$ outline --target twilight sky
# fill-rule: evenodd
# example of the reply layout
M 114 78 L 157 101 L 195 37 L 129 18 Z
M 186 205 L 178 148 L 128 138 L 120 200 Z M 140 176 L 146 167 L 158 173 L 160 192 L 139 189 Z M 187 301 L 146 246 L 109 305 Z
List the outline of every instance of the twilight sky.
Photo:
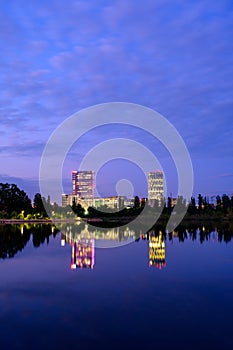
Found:
M 0 116 L 1 120 L 0 135 L 0 182 L 15 182 L 32 197 L 39 190 L 38 179 L 40 159 L 45 145 L 50 135 L 67 117 L 84 108 L 101 103 L 119 101 L 140 104 L 156 110 L 171 122 L 183 138 L 192 158 L 194 173 L 194 195 L 201 193 L 211 196 L 220 193 L 233 194 L 233 97 L 233 4 L 231 0 L 214 1 L 210 0 L 111 0 L 70 1 L 58 0 L 10 0 L 1 2 L 0 19 L 0 73 L 1 95 Z M 166 172 L 168 193 L 176 194 L 176 170 L 163 146 L 141 131 L 120 126 L 116 127 L 102 127 L 89 133 L 73 146 L 64 163 L 63 173 L 65 193 L 71 191 L 70 171 L 78 167 L 83 156 L 95 145 L 109 138 L 126 136 L 141 143 L 155 153 Z M 117 160 L 105 165 L 97 178 L 102 195 L 114 194 L 116 182 L 128 176 L 135 187 L 135 194 L 146 197 L 146 181 L 138 168 L 129 162 Z

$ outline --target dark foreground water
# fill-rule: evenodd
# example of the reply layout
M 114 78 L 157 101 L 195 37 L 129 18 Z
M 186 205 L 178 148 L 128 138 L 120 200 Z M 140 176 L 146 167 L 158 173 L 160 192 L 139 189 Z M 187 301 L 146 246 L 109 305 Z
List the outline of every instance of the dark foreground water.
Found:
M 92 238 L 78 237 L 72 239 L 59 233 L 51 232 L 51 227 L 1 227 L 0 234 L 0 349 L 186 349 L 233 349 L 233 241 L 215 231 L 209 233 L 202 239 L 200 231 L 190 234 L 187 230 L 183 238 L 175 233 L 164 241 L 161 233 L 156 235 L 152 233 L 146 237 L 141 236 L 139 241 L 116 248 L 107 249 L 95 248 L 99 243 Z

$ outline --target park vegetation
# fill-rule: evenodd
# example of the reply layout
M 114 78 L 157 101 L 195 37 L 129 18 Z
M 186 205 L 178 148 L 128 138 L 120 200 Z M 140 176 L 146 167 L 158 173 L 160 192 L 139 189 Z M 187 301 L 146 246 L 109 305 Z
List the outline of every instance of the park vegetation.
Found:
M 147 215 L 153 215 L 157 212 L 161 212 L 160 221 L 167 221 L 172 214 L 175 214 L 176 208 L 187 210 L 184 220 L 213 220 L 224 220 L 233 221 L 233 196 L 229 197 L 228 195 L 217 196 L 214 204 L 209 202 L 207 198 L 199 194 L 197 198 L 191 197 L 189 204 L 181 195 L 177 199 L 176 206 L 172 205 L 172 198 L 169 197 L 159 205 L 159 202 L 155 202 L 153 207 L 149 207 L 145 198 L 141 199 L 137 196 L 135 196 L 133 207 L 127 208 L 123 208 L 119 210 L 113 210 L 106 207 L 98 208 L 89 207 L 86 211 L 81 205 L 74 202 L 72 206 L 68 206 L 64 208 L 55 203 L 51 204 L 49 196 L 47 199 L 41 197 L 40 193 L 36 193 L 32 202 L 26 193 L 14 184 L 0 183 L 0 220 L 9 219 L 21 219 L 28 220 L 53 218 L 53 216 L 57 218 L 72 218 L 76 216 L 83 218 L 100 218 L 104 221 L 118 220 L 118 222 L 122 220 L 129 222 L 143 212 L 143 210 L 147 205 Z

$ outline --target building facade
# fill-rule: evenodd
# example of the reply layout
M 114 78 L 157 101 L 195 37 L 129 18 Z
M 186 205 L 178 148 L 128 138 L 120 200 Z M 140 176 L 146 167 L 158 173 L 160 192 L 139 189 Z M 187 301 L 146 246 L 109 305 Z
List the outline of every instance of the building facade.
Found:
M 118 196 L 104 197 L 103 198 L 99 197 L 95 198 L 91 197 L 85 197 L 87 198 L 81 197 L 78 193 L 77 195 L 73 194 L 63 194 L 62 197 L 62 206 L 65 207 L 69 205 L 70 207 L 75 201 L 76 205 L 79 204 L 87 211 L 88 207 L 100 208 L 104 206 L 105 206 L 110 209 L 117 210 L 123 209 L 125 205 L 126 197 L 122 196 Z
M 163 172 L 159 171 L 153 171 L 148 173 L 148 204 L 153 207 L 157 201 L 160 206 L 164 198 L 164 177 Z
M 95 187 L 95 172 L 93 171 L 86 171 L 88 170 L 82 171 L 74 171 L 73 169 L 72 174 L 72 195 L 76 195 L 80 197 L 81 198 L 92 198 L 94 197 Z

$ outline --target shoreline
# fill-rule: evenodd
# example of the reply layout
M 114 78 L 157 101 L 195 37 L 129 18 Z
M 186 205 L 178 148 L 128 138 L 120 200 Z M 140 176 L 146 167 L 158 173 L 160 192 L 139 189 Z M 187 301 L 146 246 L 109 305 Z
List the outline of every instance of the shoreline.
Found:
M 52 219 L 48 218 L 48 219 L 7 219 L 0 219 L 0 225 L 9 224 L 22 224 L 26 223 L 33 224 L 46 224 L 57 223 L 68 223 L 85 222 L 102 222 L 103 220 L 99 218 L 89 218 L 91 219 L 85 218 L 67 219 Z
M 48 219 L 32 219 L 28 220 L 24 219 L 0 219 L 0 224 L 14 224 L 31 223 L 37 223 L 35 224 L 44 223 L 62 222 L 75 222 L 78 220 L 72 219 L 73 220 L 65 219 L 54 219 L 56 220 Z
M 112 224 L 117 223 L 120 225 L 128 223 L 128 224 L 136 218 L 136 216 L 131 218 L 127 217 L 118 218 L 114 217 L 92 218 L 81 218 L 79 217 L 75 219 L 71 218 L 61 219 L 53 219 L 49 218 L 43 219 L 0 219 L 0 225 L 11 224 L 42 224 L 65 223 L 75 223 L 82 222 L 91 223 L 91 222 L 95 223 Z M 201 223 L 199 224 L 220 223 L 233 223 L 233 219 L 232 218 L 221 216 L 223 217 L 200 216 L 192 216 L 188 217 L 185 217 L 179 224 Z M 166 224 L 169 218 L 166 217 L 160 217 L 155 224 Z

